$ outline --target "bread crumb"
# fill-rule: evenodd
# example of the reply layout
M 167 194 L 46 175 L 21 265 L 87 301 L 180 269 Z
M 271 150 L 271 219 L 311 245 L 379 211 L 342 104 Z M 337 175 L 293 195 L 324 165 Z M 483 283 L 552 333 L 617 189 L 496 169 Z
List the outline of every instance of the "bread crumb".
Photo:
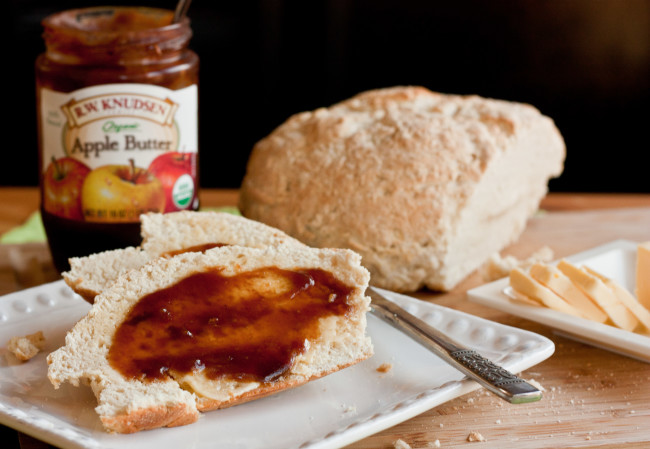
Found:
M 511 255 L 503 257 L 498 254 L 494 254 L 481 268 L 481 274 L 484 281 L 489 282 L 508 276 L 511 271 L 516 268 L 526 269 L 538 262 L 549 263 L 553 258 L 554 254 L 552 249 L 547 246 L 545 246 L 534 252 L 528 259 L 520 260 Z
M 432 448 L 440 448 L 441 446 L 440 442 L 437 438 L 435 441 L 427 443 L 427 447 Z
M 484 442 L 488 440 L 483 436 L 483 435 L 476 431 L 471 431 L 468 436 L 467 439 L 468 442 Z
M 27 361 L 34 357 L 44 347 L 45 341 L 42 331 L 37 331 L 39 332 L 21 337 L 12 337 L 7 344 L 7 349 L 17 358 L 22 361 Z
M 390 363 L 382 363 L 376 370 L 376 371 L 381 373 L 385 373 L 389 372 L 392 368 L 392 364 Z
M 411 446 L 407 443 L 401 439 L 399 439 L 395 441 L 394 440 L 393 445 L 394 449 L 411 449 Z

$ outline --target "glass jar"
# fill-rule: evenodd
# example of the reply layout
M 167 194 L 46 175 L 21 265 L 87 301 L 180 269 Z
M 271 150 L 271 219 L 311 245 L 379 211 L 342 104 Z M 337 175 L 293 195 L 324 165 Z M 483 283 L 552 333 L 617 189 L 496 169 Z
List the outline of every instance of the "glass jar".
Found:
M 46 51 L 36 59 L 37 110 L 39 137 L 39 164 L 42 216 L 55 266 L 60 272 L 69 269 L 68 258 L 115 248 L 140 245 L 139 215 L 143 213 L 198 209 L 198 56 L 187 47 L 192 34 L 188 18 L 173 24 L 173 11 L 153 8 L 119 7 L 95 7 L 61 12 L 48 17 L 43 22 Z

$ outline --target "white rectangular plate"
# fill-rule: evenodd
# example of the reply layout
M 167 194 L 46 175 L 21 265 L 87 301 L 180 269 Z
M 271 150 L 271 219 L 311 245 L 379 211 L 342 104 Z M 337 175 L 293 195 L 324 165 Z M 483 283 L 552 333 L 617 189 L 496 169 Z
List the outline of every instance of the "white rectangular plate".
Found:
M 43 330 L 47 343 L 45 350 L 28 362 L 21 364 L 10 357 L 0 357 L 0 422 L 62 448 L 116 448 L 149 449 L 180 448 L 302 448 L 319 449 L 340 447 L 397 424 L 449 400 L 479 388 L 477 384 L 468 380 L 418 344 L 372 315 L 368 317 L 368 331 L 374 343 L 375 355 L 364 362 L 292 390 L 238 406 L 203 414 L 197 423 L 182 427 L 153 430 L 130 435 L 107 434 L 94 411 L 96 400 L 88 387 L 76 388 L 66 384 L 56 391 L 47 380 L 46 354 L 63 345 L 65 334 L 91 307 L 70 290 L 61 280 L 0 298 L 0 345 L 11 337 Z M 554 351 L 554 343 L 542 336 L 391 292 L 384 292 L 387 296 L 418 317 L 439 328 L 516 374 L 548 358 Z M 386 362 L 393 366 L 387 373 L 378 373 L 377 368 Z
M 555 328 L 557 333 L 566 337 L 650 363 L 650 336 L 627 331 L 611 326 L 576 317 L 549 309 L 511 301 L 505 292 L 509 285 L 508 277 L 468 291 L 469 300 L 507 312 Z M 577 265 L 585 265 L 616 281 L 631 292 L 635 290 L 637 243 L 625 240 L 619 240 L 564 258 Z

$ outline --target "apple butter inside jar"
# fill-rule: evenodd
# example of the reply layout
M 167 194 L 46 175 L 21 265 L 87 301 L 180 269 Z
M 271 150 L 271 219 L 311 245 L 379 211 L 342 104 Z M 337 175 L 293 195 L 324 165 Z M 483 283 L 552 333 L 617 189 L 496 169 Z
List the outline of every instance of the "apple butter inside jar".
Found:
M 46 51 L 36 59 L 37 106 L 39 137 L 39 172 L 41 176 L 41 212 L 55 266 L 60 272 L 69 269 L 68 258 L 115 248 L 138 245 L 140 241 L 139 216 L 143 213 L 198 209 L 198 56 L 187 47 L 192 34 L 188 18 L 173 24 L 173 12 L 164 9 L 127 7 L 97 7 L 60 12 L 43 20 Z

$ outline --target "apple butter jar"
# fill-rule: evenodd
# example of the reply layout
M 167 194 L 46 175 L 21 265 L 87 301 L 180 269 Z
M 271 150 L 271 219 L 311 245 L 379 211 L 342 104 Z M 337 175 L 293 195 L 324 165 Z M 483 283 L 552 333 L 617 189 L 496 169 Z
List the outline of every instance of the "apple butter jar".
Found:
M 192 34 L 188 18 L 173 24 L 173 12 L 164 9 L 131 7 L 96 7 L 66 11 L 49 16 L 43 22 L 46 51 L 36 59 L 36 80 L 39 141 L 39 167 L 41 191 L 41 212 L 55 266 L 59 272 L 69 269 L 68 259 L 110 249 L 141 244 L 139 214 L 150 212 L 166 212 L 198 209 L 198 56 L 187 47 Z

